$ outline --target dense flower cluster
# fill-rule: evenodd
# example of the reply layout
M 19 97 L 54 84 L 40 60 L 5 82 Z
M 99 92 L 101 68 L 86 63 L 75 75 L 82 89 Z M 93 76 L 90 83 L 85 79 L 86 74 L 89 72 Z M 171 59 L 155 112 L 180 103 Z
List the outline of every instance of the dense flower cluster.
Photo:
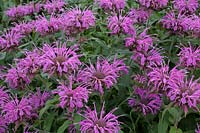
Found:
M 43 6 L 44 8 L 49 14 L 54 13 L 57 11 L 61 11 L 63 7 L 65 4 L 64 0 L 50 0 L 52 1 L 48 0 L 47 1 Z
M 188 13 L 186 12 L 190 13 L 194 13 L 197 9 L 199 5 L 198 2 L 198 0 L 174 0 L 174 8 L 178 10 L 180 11 L 178 12 L 181 12 Z
M 145 115 L 147 115 L 149 113 L 156 114 L 160 108 L 162 104 L 161 94 L 152 93 L 148 90 L 139 88 L 137 88 L 134 90 L 134 94 L 137 95 L 133 98 L 129 99 L 128 103 L 130 107 L 131 107 L 136 111 L 140 111 Z
M 147 7 L 148 8 L 159 9 L 167 6 L 168 2 L 168 0 L 137 0 L 141 5 Z
M 137 9 L 131 9 L 128 14 L 129 17 L 133 19 L 134 23 L 144 23 L 148 20 L 150 16 L 152 11 L 144 8 L 139 8 Z
M 116 9 L 117 10 L 124 9 L 126 2 L 125 4 L 125 0 L 97 0 L 98 4 L 99 2 L 100 7 L 106 10 L 115 10 Z
M 119 125 L 121 124 L 117 121 L 118 117 L 112 113 L 116 110 L 114 109 L 105 115 L 104 106 L 104 104 L 101 110 L 100 114 L 99 116 L 95 105 L 94 106 L 94 110 L 92 110 L 89 108 L 88 107 L 83 116 L 85 119 L 80 122 L 80 128 L 81 132 L 85 133 L 90 132 L 98 133 L 109 132 L 117 133 L 120 129 Z
M 78 76 L 78 80 L 86 85 L 92 89 L 99 91 L 102 95 L 104 91 L 104 86 L 109 89 L 110 88 L 116 83 L 117 83 L 117 79 L 120 75 L 119 71 L 120 72 L 128 72 L 126 67 L 122 60 L 119 60 L 115 59 L 111 64 L 108 60 L 104 59 L 105 60 L 97 60 L 96 64 L 96 68 L 93 64 L 91 64 L 79 72 Z

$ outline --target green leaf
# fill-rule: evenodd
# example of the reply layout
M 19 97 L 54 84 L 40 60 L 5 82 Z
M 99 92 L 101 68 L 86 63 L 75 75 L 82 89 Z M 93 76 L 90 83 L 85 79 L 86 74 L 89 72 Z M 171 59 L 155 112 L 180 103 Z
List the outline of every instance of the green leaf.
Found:
M 169 133 L 182 133 L 182 130 L 180 129 L 175 128 L 177 127 L 170 127 L 170 129 Z
M 55 119 L 55 115 L 56 114 L 52 113 L 48 115 L 47 118 L 46 120 L 45 118 L 44 125 L 44 129 L 48 131 L 52 130 L 51 129 L 51 127 L 53 123 L 54 117 Z
M 68 128 L 71 123 L 70 121 L 65 121 L 62 126 L 59 127 L 57 131 L 57 133 L 64 133 L 64 131 Z

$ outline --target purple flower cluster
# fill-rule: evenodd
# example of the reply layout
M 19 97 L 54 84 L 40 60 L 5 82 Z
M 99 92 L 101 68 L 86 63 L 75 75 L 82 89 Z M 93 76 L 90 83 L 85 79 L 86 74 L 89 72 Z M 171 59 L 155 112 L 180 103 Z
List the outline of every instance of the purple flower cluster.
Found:
M 129 99 L 128 103 L 130 107 L 131 107 L 136 111 L 140 111 L 145 115 L 146 115 L 150 113 L 155 114 L 160 110 L 162 103 L 161 94 L 159 94 L 153 93 L 148 90 L 140 88 L 136 88 L 134 91 L 134 93 L 135 97 Z
M 132 20 L 133 18 L 134 23 L 144 23 L 148 20 L 151 15 L 151 12 L 153 12 L 149 9 L 141 8 L 137 8 L 139 9 L 131 9 L 128 14 L 128 15 Z
M 60 106 L 63 108 L 67 107 L 69 109 L 67 110 L 71 112 L 75 109 L 79 109 L 83 107 L 85 102 L 86 104 L 88 100 L 88 92 L 87 88 L 82 86 L 78 86 L 75 88 L 73 88 L 74 84 L 73 77 L 70 77 L 69 80 L 69 82 L 67 86 L 63 84 L 63 83 L 58 86 L 57 88 L 58 89 L 53 92 L 57 94 L 58 94 L 60 98 Z
M 174 8 L 178 10 L 179 12 L 186 13 L 190 13 L 191 14 L 195 12 L 199 6 L 198 1 L 199 0 L 174 0 L 173 4 L 174 2 Z
M 119 132 L 120 128 L 120 124 L 117 119 L 119 118 L 115 115 L 113 113 L 116 109 L 111 110 L 110 112 L 105 115 L 104 106 L 104 104 L 101 110 L 100 114 L 99 116 L 95 105 L 94 106 L 94 110 L 92 110 L 89 108 L 88 107 L 83 116 L 85 119 L 80 122 L 80 129 L 82 133 L 101 133 L 105 132 L 111 133 L 115 133 Z
M 181 50 L 179 54 L 178 53 L 179 59 L 179 63 L 180 61 L 181 66 L 188 67 L 192 67 L 197 68 L 195 67 L 200 67 L 200 49 L 199 47 L 195 49 L 191 44 L 189 47 L 181 47 Z
M 113 15 L 115 16 L 110 16 L 108 19 L 108 29 L 112 31 L 112 34 L 118 34 L 122 32 L 122 33 L 129 34 L 135 34 L 135 29 L 133 25 L 133 21 L 130 17 L 126 16 L 118 15 Z
M 9 8 L 6 12 L 6 15 L 12 19 L 16 19 L 20 17 L 26 16 L 27 15 L 31 15 L 31 14 L 39 12 L 41 9 L 42 5 L 38 3 L 33 3 L 34 2 L 24 5 L 19 5 L 16 7 Z
M 82 55 L 79 55 L 75 52 L 79 49 L 78 48 L 77 46 L 72 46 L 74 47 L 67 48 L 65 44 L 59 47 L 59 44 L 57 44 L 52 47 L 48 45 L 45 45 L 42 50 L 42 54 L 40 60 L 41 60 L 40 63 L 43 70 L 43 72 L 47 72 L 51 77 L 54 73 L 55 74 L 59 76 L 61 76 L 64 74 L 69 74 L 75 70 L 77 70 L 79 65 L 81 65 L 79 58 Z
M 147 8 L 159 9 L 167 6 L 168 2 L 168 0 L 136 0 L 140 3 L 139 4 Z
M 60 10 L 64 7 L 65 3 L 64 0 L 47 0 L 47 1 L 43 6 L 46 11 L 50 14 L 54 13 L 58 11 L 62 11 Z
M 121 9 L 124 9 L 126 2 L 125 4 L 125 0 L 96 0 L 99 4 L 101 8 L 103 8 L 105 10 L 117 10 L 117 11 Z
M 99 91 L 102 95 L 104 91 L 104 86 L 108 89 L 112 87 L 116 82 L 117 84 L 117 79 L 120 75 L 120 72 L 124 72 L 127 73 L 127 67 L 123 62 L 122 60 L 113 59 L 115 60 L 111 63 L 107 60 L 105 59 L 103 60 L 97 60 L 96 64 L 96 68 L 93 64 L 91 64 L 79 72 L 78 76 L 78 80 L 83 83 L 90 88 Z
M 63 23 L 63 27 L 62 27 L 66 33 L 68 35 L 73 34 L 77 34 L 75 33 L 81 32 L 88 29 L 93 26 L 95 26 L 95 17 L 92 11 L 88 9 L 82 11 L 82 10 L 78 8 L 74 8 L 76 9 L 73 9 L 69 11 L 65 14 L 63 16 L 63 20 L 61 20 L 65 23 Z

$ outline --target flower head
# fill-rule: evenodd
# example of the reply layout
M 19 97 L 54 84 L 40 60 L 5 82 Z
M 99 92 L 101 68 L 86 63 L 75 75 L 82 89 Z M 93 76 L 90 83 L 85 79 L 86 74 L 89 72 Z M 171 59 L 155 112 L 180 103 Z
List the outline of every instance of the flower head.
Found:
M 119 118 L 115 115 L 112 113 L 117 109 L 115 109 L 111 111 L 105 115 L 104 106 L 104 104 L 101 110 L 100 114 L 99 116 L 95 105 L 94 106 L 94 110 L 92 110 L 89 108 L 87 108 L 87 110 L 83 116 L 85 119 L 80 122 L 80 128 L 81 132 L 85 133 L 89 132 L 98 133 L 108 132 L 109 133 L 117 133 L 120 129 L 120 124 L 117 119 Z
M 64 0 L 50 0 L 52 1 L 48 0 L 47 1 L 43 6 L 46 11 L 50 14 L 51 14 L 57 11 L 61 11 L 63 7 L 65 4 Z
M 14 31 L 16 30 L 10 30 L 10 31 L 4 34 L 0 37 L 0 50 L 8 50 L 16 47 L 20 45 L 21 40 L 23 37 L 23 35 L 19 32 Z
M 134 90 L 135 97 L 131 98 L 132 99 L 129 99 L 128 103 L 131 108 L 132 106 L 135 111 L 140 111 L 145 115 L 150 114 L 148 113 L 155 114 L 159 111 L 162 104 L 161 94 L 159 94 L 153 93 L 147 90 L 139 88 L 138 88 Z
M 25 70 L 23 70 L 18 67 L 14 68 L 16 67 L 11 67 L 13 68 L 9 69 L 7 75 L 6 73 L 6 77 L 5 82 L 7 82 L 11 88 L 19 88 L 23 89 L 25 85 L 29 84 L 31 81 L 30 77 L 28 76 L 27 75 L 27 71 Z
M 35 92 L 35 95 L 34 93 L 30 95 L 28 99 L 30 104 L 31 105 L 33 109 L 38 110 L 36 109 L 40 108 L 44 106 L 46 101 L 47 101 L 50 96 L 51 95 L 47 92 L 43 92 L 43 94 L 38 87 L 36 94 Z
M 72 46 L 74 47 L 67 48 L 65 44 L 64 45 L 60 47 L 57 45 L 52 47 L 48 45 L 45 45 L 42 50 L 43 52 L 41 58 L 41 62 L 40 62 L 44 72 L 46 72 L 50 74 L 50 76 L 54 74 L 59 74 L 57 75 L 61 76 L 65 73 L 69 73 L 72 71 L 76 70 L 81 63 L 79 59 L 79 57 L 82 55 L 79 55 L 75 52 L 79 49 L 78 48 L 77 46 Z
M 63 25 L 63 27 L 67 34 L 82 32 L 82 31 L 86 30 L 95 25 L 95 17 L 92 11 L 87 9 L 82 11 L 82 10 L 78 9 L 80 8 L 77 8 L 73 9 L 67 12 L 63 17 L 63 22 L 66 22 Z
M 146 28 L 140 35 L 136 37 L 135 35 L 132 35 L 132 37 L 127 37 L 125 40 L 125 46 L 128 47 L 134 46 L 135 47 L 137 51 L 141 51 L 146 52 L 150 49 L 149 48 L 153 46 L 153 39 L 150 37 L 151 36 L 146 34 L 147 30 Z
M 13 123 L 19 120 L 22 121 L 22 120 L 27 118 L 31 118 L 32 114 L 31 115 L 32 109 L 32 108 L 30 104 L 29 105 L 29 101 L 28 99 L 23 97 L 20 101 L 16 96 L 15 98 L 5 104 L 2 109 L 2 113 L 3 113 L 5 118 L 9 123 Z
M 86 87 L 80 86 L 77 87 L 73 89 L 73 82 L 74 84 L 72 77 L 70 77 L 69 80 L 69 84 L 67 86 L 63 84 L 60 84 L 54 92 L 58 94 L 60 98 L 60 106 L 63 108 L 67 107 L 69 111 L 73 111 L 74 109 L 78 109 L 83 107 L 85 102 L 86 104 L 88 100 L 88 91 Z
M 123 62 L 122 60 L 118 60 L 116 59 L 112 62 L 114 63 L 109 63 L 108 59 L 107 61 L 106 59 L 101 61 L 98 59 L 96 64 L 96 68 L 93 64 L 91 64 L 79 72 L 78 79 L 81 82 L 85 84 L 95 90 L 98 90 L 102 95 L 103 93 L 103 86 L 105 86 L 109 89 L 113 84 L 117 83 L 117 79 L 119 76 L 119 72 L 127 72 L 127 68 Z
M 4 107 L 3 106 L 7 101 L 8 99 L 9 101 L 9 96 L 7 92 L 8 91 L 5 91 L 3 87 L 0 87 L 0 108 Z
M 150 10 L 148 10 L 144 8 L 141 8 L 137 9 L 131 9 L 128 14 L 128 15 L 132 20 L 133 18 L 134 23 L 144 23 L 148 20 L 150 16 L 152 11 Z
M 147 52 L 141 51 L 136 51 L 138 50 L 133 51 L 133 55 L 132 58 L 135 62 L 141 66 L 143 67 L 141 68 L 153 66 L 157 65 L 155 66 L 159 66 L 161 65 L 163 61 L 163 57 L 160 54 L 158 50 L 154 48 L 155 49 L 148 50 Z
M 168 0 L 137 0 L 140 4 L 141 5 L 147 8 L 159 9 L 167 6 L 168 2 Z
M 11 30 L 15 31 L 22 34 L 23 35 L 27 35 L 31 33 L 34 29 L 35 28 L 34 25 L 34 21 L 29 21 L 31 22 L 22 22 L 18 24 L 19 23 L 15 23 L 15 28 L 14 26 Z
M 115 15 L 114 16 L 110 16 L 108 19 L 108 30 L 109 28 L 112 32 L 112 34 L 118 34 L 122 32 L 122 33 L 134 35 L 135 34 L 135 30 L 133 25 L 133 21 L 130 17 L 126 16 L 124 16 L 118 15 L 120 16 Z
M 167 95 L 171 101 L 175 103 L 177 105 L 181 107 L 184 111 L 186 113 L 188 112 L 188 108 L 192 108 L 193 109 L 198 110 L 197 104 L 199 104 L 200 92 L 200 86 L 199 79 L 193 81 L 193 78 L 189 79 L 185 78 L 184 79 L 176 81 L 177 82 L 170 82 L 168 86 L 167 85 L 168 90 Z
M 105 9 L 106 10 L 115 10 L 116 9 L 117 10 L 124 9 L 125 5 L 125 0 L 97 0 L 101 8 Z
M 199 5 L 198 2 L 198 0 L 174 0 L 174 8 L 179 10 L 179 12 L 187 13 L 187 12 L 192 14 L 193 13 L 196 11 Z
M 12 19 L 16 19 L 20 17 L 23 17 L 24 16 L 33 14 L 35 11 L 36 13 L 40 11 L 41 7 L 41 4 L 37 3 L 36 4 L 32 2 L 31 3 L 24 5 L 19 5 L 16 7 L 9 8 L 6 12 L 6 15 Z
M 184 47 L 186 46 L 181 47 L 181 50 L 179 54 L 178 53 L 179 57 L 179 61 L 182 66 L 189 67 L 200 67 L 200 47 L 196 48 L 197 49 L 193 48 L 191 45 L 188 47 Z

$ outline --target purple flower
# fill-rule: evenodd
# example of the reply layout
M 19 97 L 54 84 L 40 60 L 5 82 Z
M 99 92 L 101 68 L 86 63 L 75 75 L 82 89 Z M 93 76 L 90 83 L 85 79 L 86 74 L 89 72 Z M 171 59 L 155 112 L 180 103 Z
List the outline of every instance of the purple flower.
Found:
M 8 50 L 16 47 L 20 45 L 20 42 L 23 37 L 24 36 L 20 33 L 13 30 L 10 31 L 4 34 L 0 37 L 0 50 Z
M 179 59 L 179 61 L 182 66 L 189 67 L 200 67 L 200 47 L 196 48 L 195 48 L 190 45 L 189 47 L 184 47 L 186 46 L 181 47 L 181 50 L 179 54 L 178 53 Z
M 69 35 L 73 33 L 73 34 L 84 31 L 84 30 L 88 29 L 93 26 L 95 26 L 95 17 L 92 11 L 87 9 L 82 11 L 78 8 L 74 8 L 76 9 L 73 9 L 66 13 L 63 17 L 63 28 L 66 32 L 67 35 Z
M 4 117 L 0 115 L 0 132 L 2 133 L 6 133 L 8 127 L 7 126 L 7 121 L 3 118 Z
M 102 95 L 104 91 L 103 88 L 103 86 L 106 86 L 108 89 L 112 87 L 113 85 L 113 84 L 117 83 L 117 79 L 119 76 L 119 72 L 127 72 L 127 68 L 123 62 L 124 61 L 115 59 L 113 63 L 109 63 L 109 61 L 105 59 L 101 61 L 98 59 L 96 64 L 96 68 L 93 64 L 91 64 L 79 72 L 78 77 L 78 81 L 79 81 L 95 90 L 98 90 Z
M 200 84 L 198 83 L 199 79 L 193 81 L 193 79 L 192 77 L 189 81 L 186 77 L 185 79 L 181 79 L 175 82 L 170 82 L 167 88 L 168 88 L 167 96 L 168 96 L 171 101 L 175 103 L 175 104 L 183 109 L 186 114 L 188 112 L 188 108 L 192 108 L 193 109 L 198 110 L 197 104 L 199 104 L 200 92 Z
M 133 76 L 133 80 L 134 80 L 139 83 L 143 84 L 146 83 L 147 79 L 148 78 L 143 75 L 137 74 Z
M 38 88 L 36 93 L 35 94 L 33 93 L 30 95 L 28 99 L 30 104 L 34 110 L 38 110 L 36 109 L 43 107 L 44 106 L 46 101 L 49 99 L 50 95 L 48 92 L 43 92 L 43 94 L 40 90 L 40 88 Z
M 15 89 L 19 88 L 22 89 L 31 82 L 30 77 L 27 76 L 27 71 L 25 70 L 23 70 L 17 67 L 15 68 L 16 67 L 11 67 L 13 68 L 9 69 L 7 75 L 6 73 L 6 77 L 5 82 L 7 82 L 11 88 L 17 88 Z
M 192 14 L 193 13 L 196 11 L 199 5 L 198 2 L 198 0 L 174 0 L 174 8 L 179 10 L 179 12 L 187 13 L 188 12 Z
M 24 16 L 33 14 L 35 11 L 36 13 L 40 11 L 41 7 L 41 4 L 37 3 L 36 4 L 32 2 L 31 3 L 24 5 L 19 5 L 16 7 L 9 8 L 6 12 L 6 15 L 12 19 L 16 19 L 20 17 L 23 17 Z
M 35 22 L 35 28 L 36 32 L 37 32 L 42 35 L 45 36 L 43 35 L 47 35 L 47 34 L 56 32 L 60 30 L 62 25 L 62 21 L 61 18 L 56 17 L 52 15 L 51 16 L 49 21 L 44 17 L 40 16 Z
M 126 16 L 124 16 L 118 15 L 120 16 L 115 15 L 114 16 L 110 16 L 108 19 L 108 29 L 112 31 L 112 34 L 118 34 L 122 32 L 122 33 L 134 35 L 135 33 L 135 29 L 133 25 L 133 21 L 130 17 Z
M 47 1 L 43 6 L 46 11 L 50 14 L 54 13 L 58 11 L 61 11 L 63 7 L 65 4 L 64 0 L 47 0 Z
M 9 96 L 7 92 L 7 91 L 4 90 L 4 87 L 0 87 L 0 108 L 2 108 L 5 103 L 9 100 Z
M 125 4 L 125 0 L 97 0 L 98 4 L 99 2 L 100 7 L 106 10 L 115 10 L 116 9 L 117 10 L 124 9 L 126 2 Z
M 80 129 L 82 133 L 114 133 L 118 133 L 120 129 L 120 124 L 117 119 L 119 118 L 115 115 L 113 113 L 116 109 L 111 110 L 110 112 L 105 115 L 104 107 L 104 103 L 103 106 L 101 110 L 100 115 L 98 115 L 97 110 L 95 104 L 94 106 L 94 110 L 92 110 L 89 108 L 88 107 L 83 116 L 85 119 L 80 122 Z
M 147 8 L 159 9 L 167 6 L 168 2 L 168 0 L 136 0 L 140 3 L 139 4 Z
M 142 24 L 146 22 L 149 18 L 151 14 L 152 11 L 144 8 L 141 8 L 137 9 L 131 9 L 128 14 L 128 15 L 132 20 L 133 18 L 134 23 L 142 23 Z
M 161 94 L 159 94 L 153 93 L 147 90 L 139 88 L 138 88 L 134 90 L 135 97 L 131 98 L 132 99 L 129 99 L 128 103 L 130 107 L 131 107 L 136 111 L 140 111 L 145 115 L 150 114 L 148 113 L 155 114 L 159 111 L 162 104 Z
M 40 59 L 41 61 L 41 66 L 43 67 L 43 71 L 49 73 L 50 76 L 54 75 L 52 74 L 57 74 L 60 76 L 62 76 L 64 74 L 69 73 L 77 69 L 79 65 L 81 65 L 79 58 L 82 55 L 79 55 L 75 52 L 79 49 L 77 48 L 79 47 L 75 46 L 68 48 L 67 49 L 65 43 L 63 46 L 59 47 L 57 43 L 57 46 L 54 46 L 52 47 L 48 45 L 45 45 L 42 50 L 43 52 L 43 53 Z
M 69 82 L 68 86 L 64 85 L 65 84 L 60 84 L 54 92 L 58 94 L 60 98 L 60 106 L 63 108 L 67 107 L 68 109 L 68 111 L 72 112 L 74 109 L 78 109 L 83 107 L 85 102 L 86 104 L 88 100 L 88 91 L 86 87 L 80 86 L 79 86 L 75 88 L 73 88 L 74 83 L 72 77 L 69 78 Z
M 161 65 L 163 61 L 163 57 L 162 57 L 157 49 L 153 48 L 154 49 L 149 50 L 146 52 L 140 51 L 136 51 L 138 50 L 133 51 L 133 54 L 132 59 L 143 68 L 146 67 L 153 66 L 157 65 L 155 66 L 159 66 Z
M 197 130 L 196 128 L 195 133 L 200 133 L 200 125 L 198 123 L 197 126 Z
M 19 120 L 20 121 L 21 121 L 27 118 L 31 118 L 32 113 L 30 112 L 32 112 L 32 108 L 30 104 L 29 105 L 29 100 L 26 98 L 23 97 L 20 101 L 16 96 L 14 99 L 8 102 L 4 105 L 2 109 L 2 113 L 3 113 L 5 118 L 9 123 L 13 123 Z
M 30 52 L 27 52 L 25 53 L 26 57 L 21 59 L 18 59 L 17 62 L 17 67 L 20 68 L 20 69 L 28 72 L 29 76 L 31 76 L 31 77 L 37 72 L 40 67 L 40 56 L 41 56 L 38 49 L 36 49 Z
M 34 29 L 35 28 L 34 25 L 34 21 L 29 21 L 31 22 L 24 22 L 18 23 L 20 24 L 15 23 L 15 28 L 14 26 L 11 30 L 15 31 L 22 34 L 23 35 L 27 35 L 31 33 Z
M 148 75 L 149 80 L 148 84 L 150 85 L 152 84 L 157 91 L 161 91 L 160 90 L 164 91 L 166 90 L 166 86 L 172 82 L 177 82 L 182 79 L 183 79 L 186 73 L 184 70 L 179 70 L 175 67 L 171 70 L 169 70 L 169 66 L 165 65 L 164 66 L 158 67 L 153 67 L 152 66 L 151 71 L 149 71 L 147 75 Z
M 135 35 L 132 35 L 132 37 L 129 37 L 125 38 L 125 46 L 128 47 L 134 46 L 135 47 L 137 51 L 141 51 L 146 52 L 150 49 L 149 48 L 153 46 L 153 39 L 150 37 L 151 36 L 146 34 L 147 30 L 146 28 L 137 38 Z
M 161 22 L 163 26 L 167 29 L 169 29 L 175 32 L 187 31 L 189 27 L 188 24 L 188 17 L 187 17 L 184 15 L 179 13 L 177 17 L 175 13 L 174 12 L 174 11 L 172 11 L 168 13 L 162 18 Z

